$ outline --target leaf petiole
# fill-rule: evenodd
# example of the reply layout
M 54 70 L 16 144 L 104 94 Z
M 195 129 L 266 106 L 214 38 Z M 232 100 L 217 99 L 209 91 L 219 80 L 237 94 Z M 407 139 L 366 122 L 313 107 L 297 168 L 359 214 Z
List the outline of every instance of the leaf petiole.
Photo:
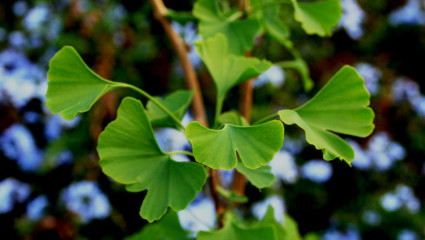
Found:
M 119 87 L 128 88 L 133 90 L 139 93 L 147 98 L 153 103 L 159 107 L 162 111 L 171 117 L 176 124 L 178 128 L 179 131 L 184 132 L 185 127 L 184 127 L 179 119 L 164 106 L 164 105 L 159 102 L 153 97 L 152 96 L 141 89 L 135 86 L 125 83 L 118 82 L 114 82 L 114 86 L 115 85 Z
M 264 123 L 277 118 L 280 116 L 276 113 L 277 114 L 273 114 L 265 117 L 259 120 L 252 125 L 256 125 Z
M 170 155 L 178 155 L 180 154 L 189 156 L 193 157 L 193 153 L 186 151 L 175 151 L 171 152 L 165 152 L 165 154 Z

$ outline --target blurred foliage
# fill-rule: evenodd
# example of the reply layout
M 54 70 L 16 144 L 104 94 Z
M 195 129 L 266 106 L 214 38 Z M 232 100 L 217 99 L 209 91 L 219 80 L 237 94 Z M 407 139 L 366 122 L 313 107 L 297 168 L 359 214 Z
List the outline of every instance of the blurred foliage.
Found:
M 162 95 L 185 87 L 181 68 L 161 27 L 153 18 L 152 11 L 147 1 L 79 0 L 63 0 L 57 1 L 37 0 L 29 1 L 0 1 L 0 159 L 0 223 L 3 235 L 11 239 L 121 239 L 141 230 L 146 222 L 139 217 L 138 210 L 145 193 L 130 193 L 101 173 L 95 148 L 97 137 L 108 122 L 115 118 L 117 105 L 125 90 L 108 93 L 94 106 L 94 110 L 73 122 L 67 122 L 49 113 L 45 106 L 45 87 L 48 62 L 57 50 L 66 44 L 75 47 L 85 61 L 102 77 L 136 85 L 154 95 Z M 286 162 L 286 171 L 293 169 L 292 178 L 277 175 L 276 185 L 283 187 L 260 191 L 249 184 L 246 191 L 249 201 L 240 206 L 241 214 L 253 217 L 257 203 L 269 201 L 271 195 L 283 199 L 282 206 L 296 221 L 303 237 L 309 232 L 307 239 L 316 239 L 318 235 L 325 239 L 423 239 L 425 235 L 425 146 L 425 98 L 421 93 L 425 86 L 422 56 L 425 56 L 425 11 L 423 1 L 407 0 L 357 0 L 359 6 L 364 12 L 342 21 L 331 37 L 324 38 L 306 35 L 298 22 L 286 17 L 293 9 L 283 6 L 279 14 L 290 28 L 291 38 L 310 68 L 310 77 L 316 82 L 313 90 L 305 93 L 298 71 L 284 70 L 284 84 L 276 86 L 269 82 L 255 88 L 253 122 L 279 109 L 299 106 L 320 89 L 340 67 L 346 64 L 354 65 L 365 78 L 372 96 L 372 107 L 376 113 L 375 133 L 367 140 L 351 139 L 357 154 L 351 169 L 344 162 L 335 161 L 321 165 L 308 164 L 314 159 L 322 159 L 322 153 L 298 141 L 302 132 L 295 128 L 285 128 L 285 142 L 282 157 L 293 159 L 294 167 Z M 261 43 L 253 51 L 253 56 L 277 62 L 290 59 L 288 50 L 272 37 L 260 36 Z M 212 81 L 205 68 L 198 61 L 197 70 L 200 78 L 208 113 L 212 115 L 215 103 L 215 93 Z M 175 11 L 191 11 L 194 1 L 170 1 L 165 1 L 166 6 Z M 236 109 L 240 93 L 234 88 L 225 100 L 224 110 Z M 332 169 L 326 180 L 309 177 L 308 170 L 310 165 L 315 169 Z M 195 38 L 193 23 L 191 32 L 180 24 L 180 32 L 190 45 Z M 355 11 L 354 0 L 343 0 L 342 4 L 346 12 Z M 404 20 L 394 14 L 402 8 L 411 5 L 414 9 L 403 14 Z M 352 32 L 349 25 L 359 22 L 360 32 Z

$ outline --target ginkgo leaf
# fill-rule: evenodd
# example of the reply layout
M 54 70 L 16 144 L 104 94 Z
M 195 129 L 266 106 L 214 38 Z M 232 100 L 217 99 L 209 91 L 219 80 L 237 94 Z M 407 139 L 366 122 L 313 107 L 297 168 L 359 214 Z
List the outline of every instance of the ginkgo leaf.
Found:
M 276 234 L 276 239 L 283 240 L 300 240 L 302 239 L 299 233 L 298 226 L 296 222 L 289 215 L 285 214 L 284 216 L 283 223 L 279 223 L 275 218 L 274 214 L 274 210 L 272 206 L 270 205 L 265 215 L 262 220 L 255 225 L 256 227 L 273 226 L 274 229 Z
M 124 240 L 138 240 L 142 239 L 157 240 L 188 240 L 193 239 L 188 237 L 189 233 L 181 227 L 177 213 L 173 211 L 169 211 L 162 219 L 157 222 L 150 224 L 144 226 L 142 230 L 130 236 L 125 238 Z
M 306 33 L 311 34 L 316 34 L 320 36 L 332 35 L 332 28 L 336 27 L 342 14 L 342 10 L 340 0 L 320 0 L 313 2 L 300 2 L 296 0 L 291 0 L 294 8 L 294 16 L 297 21 L 301 23 L 302 27 Z
M 240 126 L 249 126 L 249 124 L 246 119 L 237 112 L 233 110 L 221 114 L 219 118 L 219 122 L 224 125 L 224 124 L 228 124 Z
M 285 46 L 290 46 L 291 48 L 292 44 L 289 38 L 290 36 L 290 32 L 287 26 L 283 22 L 280 18 L 280 12 L 281 10 L 279 5 L 272 4 L 274 0 L 256 0 L 250 2 L 254 9 L 258 9 L 261 11 L 254 11 L 256 16 L 264 29 L 269 35 L 273 37 Z
M 248 179 L 250 183 L 256 187 L 262 189 L 260 188 L 270 187 L 270 186 L 275 180 L 275 176 L 270 172 L 272 167 L 268 166 L 261 167 L 257 169 L 251 169 L 247 168 L 240 162 L 238 162 L 236 169 L 239 172 L 244 175 Z
M 63 118 L 67 120 L 72 120 L 80 113 L 88 111 L 97 100 L 105 94 L 115 88 L 114 82 L 104 79 L 92 71 L 84 62 L 74 48 L 65 45 L 51 60 L 49 66 L 49 70 L 47 74 L 48 80 L 48 87 L 46 95 L 46 105 L 52 112 L 54 114 L 60 113 Z
M 125 98 L 122 102 L 118 110 L 117 118 L 106 127 L 104 131 L 100 134 L 97 148 L 100 158 L 100 162 L 103 172 L 118 182 L 125 184 L 129 184 L 126 190 L 133 191 L 148 191 L 140 210 L 140 216 L 151 222 L 160 218 L 166 211 L 169 206 L 177 211 L 184 209 L 195 197 L 197 192 L 201 190 L 206 180 L 206 176 L 204 168 L 197 163 L 173 161 L 168 154 L 162 152 L 156 142 L 152 128 L 146 115 L 141 102 L 133 98 Z
M 156 100 L 162 104 L 174 115 L 180 120 L 182 119 L 185 113 L 191 102 L 193 96 L 195 92 L 194 90 L 189 91 L 179 90 L 167 96 L 163 99 L 156 96 Z M 155 104 L 151 101 L 148 101 L 146 108 L 147 108 L 146 113 L 150 121 L 152 126 L 157 127 L 176 127 L 173 119 Z
M 255 169 L 266 165 L 281 148 L 283 141 L 283 125 L 278 121 L 274 120 L 263 124 L 253 126 L 245 127 L 230 125 L 225 125 L 221 130 L 214 130 L 207 128 L 196 122 L 191 122 L 186 129 L 186 135 L 191 143 L 193 148 L 193 153 L 196 161 L 214 169 L 225 169 L 227 170 L 235 168 L 237 164 L 238 156 L 246 168 Z
M 373 131 L 374 127 L 373 122 L 374 114 L 371 108 L 368 107 L 370 100 L 370 95 L 364 85 L 364 81 L 353 67 L 345 66 L 337 72 L 327 84 L 309 101 L 300 107 L 294 110 L 283 110 L 279 111 L 280 119 L 287 124 L 296 124 L 305 130 L 306 136 L 306 140 L 317 148 L 323 150 L 323 156 L 325 160 L 331 160 L 338 158 L 345 161 L 350 164 L 354 157 L 354 152 L 350 145 L 340 137 L 332 132 L 339 133 L 361 137 L 366 137 Z
M 259 239 L 276 240 L 278 239 L 272 226 L 251 227 L 249 228 L 240 226 L 233 217 L 229 217 L 229 218 L 226 222 L 225 226 L 221 229 L 217 231 L 206 232 L 202 231 L 198 233 L 197 240 L 215 240 L 219 239 L 234 240 L 255 240 Z
M 268 226 L 273 226 L 274 229 L 276 234 L 276 239 L 283 240 L 291 240 L 285 236 L 287 236 L 285 229 L 281 223 L 276 220 L 274 214 L 274 210 L 272 206 L 270 204 L 265 215 L 262 220 L 255 225 L 255 226 L 259 227 Z
M 224 34 L 227 38 L 229 42 L 229 52 L 236 55 L 244 55 L 246 50 L 249 50 L 253 47 L 255 35 L 259 32 L 260 26 L 258 20 L 254 18 L 247 18 L 243 20 L 237 19 L 233 19 L 232 16 L 226 16 L 218 7 L 216 1 L 206 0 L 199 0 L 194 4 L 193 15 L 199 19 L 199 31 L 203 39 L 215 36 L 218 32 Z
M 229 89 L 251 78 L 259 75 L 271 67 L 271 63 L 267 61 L 254 58 L 249 58 L 241 56 L 235 56 L 228 53 L 228 46 L 226 38 L 223 34 L 217 34 L 215 36 L 196 43 L 196 49 L 207 67 L 217 87 L 217 93 L 219 101 L 223 100 L 226 93 Z

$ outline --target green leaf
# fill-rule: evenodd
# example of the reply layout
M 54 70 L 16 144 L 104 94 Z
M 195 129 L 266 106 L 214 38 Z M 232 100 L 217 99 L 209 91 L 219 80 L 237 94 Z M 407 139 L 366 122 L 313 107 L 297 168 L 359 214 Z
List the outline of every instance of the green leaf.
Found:
M 316 34 L 320 36 L 332 35 L 332 28 L 336 27 L 342 14 L 342 10 L 340 0 L 321 0 L 313 2 L 300 2 L 296 0 L 291 0 L 295 11 L 294 16 L 297 21 L 301 23 L 303 28 L 307 34 Z
M 155 99 L 162 104 L 180 120 L 182 119 L 185 113 L 191 102 L 193 96 L 195 92 L 194 90 L 187 91 L 179 90 L 167 96 L 163 99 L 156 97 Z M 157 127 L 171 127 L 175 128 L 176 125 L 173 119 L 155 104 L 151 101 L 149 101 L 146 106 L 147 110 L 146 111 L 147 116 L 150 121 L 152 126 Z
M 287 26 L 283 22 L 280 18 L 280 13 L 281 9 L 279 5 L 275 5 L 273 0 L 262 0 L 258 1 L 250 1 L 254 8 L 258 8 L 262 11 L 255 11 L 257 12 L 256 16 L 267 33 L 278 41 L 285 46 L 292 47 L 292 43 L 289 38 L 290 38 L 290 32 Z
M 199 0 L 194 4 L 193 15 L 199 19 L 199 31 L 203 39 L 215 36 L 217 33 L 221 33 L 225 35 L 229 42 L 229 52 L 236 55 L 244 55 L 246 50 L 249 50 L 253 47 L 255 35 L 259 32 L 260 26 L 258 20 L 254 18 L 247 18 L 243 20 L 239 20 L 237 17 L 231 16 L 227 16 L 222 12 L 219 9 L 217 5 L 217 1 L 205 0 Z
M 48 80 L 48 87 L 46 95 L 46 105 L 52 112 L 54 114 L 60 113 L 63 118 L 67 120 L 72 120 L 80 113 L 88 111 L 97 100 L 105 94 L 115 88 L 114 82 L 104 79 L 92 71 L 84 62 L 74 48 L 65 45 L 51 60 L 49 66 L 49 70 L 47 74 Z
M 271 67 L 271 63 L 267 61 L 254 58 L 248 58 L 241 56 L 235 56 L 228 53 L 228 46 L 226 38 L 223 34 L 218 34 L 212 38 L 204 39 L 203 41 L 196 43 L 196 48 L 208 69 L 217 87 L 217 93 L 219 101 L 223 100 L 226 93 L 229 89 L 251 78 L 259 75 Z
M 298 225 L 295 220 L 290 217 L 289 215 L 285 215 L 284 217 L 283 226 L 286 236 L 285 240 L 302 240 L 302 239 L 299 233 L 298 226 Z
M 214 169 L 224 169 L 229 170 L 235 168 L 237 164 L 238 155 L 246 168 L 254 169 L 266 165 L 281 148 L 283 141 L 283 125 L 278 121 L 274 120 L 263 124 L 248 127 L 244 127 L 231 125 L 226 125 L 220 130 L 215 130 L 209 129 L 196 122 L 191 122 L 186 129 L 186 135 L 191 143 L 193 148 L 193 152 L 196 161 Z
M 275 180 L 275 176 L 270 172 L 272 167 L 268 166 L 261 167 L 257 169 L 251 169 L 247 168 L 240 162 L 238 162 L 236 169 L 237 171 L 246 176 L 246 177 L 250 182 L 251 184 L 260 189 L 263 188 L 270 187 L 273 183 Z
M 224 125 L 224 124 L 228 124 L 240 126 L 249 126 L 249 124 L 245 118 L 241 116 L 238 112 L 234 111 L 229 111 L 220 115 L 219 120 L 220 123 Z
M 291 239 L 286 237 L 287 235 L 284 226 L 275 219 L 274 214 L 274 210 L 272 206 L 270 204 L 269 207 L 265 215 L 262 220 L 255 225 L 255 226 L 260 227 L 269 226 L 273 226 L 274 229 L 276 234 L 276 239 L 281 240 L 293 240 Z
M 143 229 L 137 233 L 125 238 L 124 240 L 139 240 L 143 239 L 156 240 L 188 240 L 192 239 L 188 237 L 189 233 L 181 227 L 178 217 L 177 213 L 173 211 L 169 211 L 161 220 L 152 224 L 145 225 Z
M 363 80 L 354 68 L 345 65 L 313 98 L 302 106 L 294 110 L 283 110 L 279 111 L 279 115 L 282 121 L 287 124 L 296 124 L 305 130 L 306 134 L 306 140 L 318 149 L 322 149 L 324 160 L 331 160 L 338 158 L 346 161 L 349 165 L 354 157 L 354 152 L 350 145 L 334 133 L 339 133 L 361 137 L 366 137 L 373 131 L 374 127 L 373 122 L 374 114 L 372 109 L 368 107 L 370 100 L 370 95 L 365 86 Z
M 266 213 L 266 214 L 261 221 L 257 224 L 254 226 L 261 227 L 267 226 L 271 226 L 274 228 L 276 235 L 276 239 L 283 240 L 302 240 L 302 239 L 299 233 L 297 224 L 290 216 L 285 214 L 283 223 L 279 223 L 279 222 L 275 220 L 273 207 L 270 205 Z
M 206 179 L 205 169 L 200 165 L 196 163 L 184 162 L 177 162 L 172 160 L 169 155 L 161 151 L 155 139 L 153 131 L 142 105 L 140 101 L 132 98 L 125 98 L 122 102 L 118 110 L 117 119 L 110 123 L 100 135 L 97 148 L 100 158 L 100 165 L 105 173 L 116 181 L 125 184 L 129 184 L 126 190 L 133 191 L 148 191 L 140 210 L 141 217 L 151 222 L 160 218 L 166 211 L 168 206 L 177 211 L 184 209 L 195 197 L 197 192 L 201 191 Z
M 205 232 L 201 231 L 198 235 L 197 240 L 219 240 L 217 239 L 224 240 L 256 240 L 258 239 L 273 240 L 277 239 L 275 232 L 272 226 L 266 226 L 246 228 L 238 225 L 232 217 L 227 220 L 225 227 L 217 231 Z

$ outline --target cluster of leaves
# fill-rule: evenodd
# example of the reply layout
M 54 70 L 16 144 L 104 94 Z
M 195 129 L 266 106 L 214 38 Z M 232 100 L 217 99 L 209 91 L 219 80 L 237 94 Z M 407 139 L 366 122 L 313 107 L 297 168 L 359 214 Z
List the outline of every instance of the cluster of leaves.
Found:
M 265 31 L 293 51 L 298 70 L 305 73 L 304 84 L 306 91 L 312 86 L 305 68 L 306 65 L 293 48 L 289 38 L 289 32 L 283 23 L 279 21 L 279 7 L 264 7 L 275 2 L 253 1 L 252 15 L 241 20 L 240 11 L 221 9 L 215 1 L 199 0 L 194 4 L 193 15 L 199 19 L 199 31 L 203 39 L 195 46 L 216 85 L 217 98 L 216 111 L 213 128 L 206 127 L 197 122 L 191 122 L 186 128 L 180 122 L 193 96 L 193 91 L 178 91 L 162 99 L 151 95 L 133 85 L 104 79 L 91 70 L 72 47 L 64 47 L 51 59 L 48 75 L 47 105 L 54 114 L 59 113 L 66 119 L 70 120 L 80 113 L 88 111 L 99 98 L 113 89 L 126 88 L 134 90 L 150 100 L 145 108 L 139 100 L 129 97 L 121 101 L 116 119 L 108 125 L 100 136 L 97 149 L 100 157 L 100 164 L 104 173 L 120 183 L 125 184 L 128 191 L 137 192 L 148 190 L 140 210 L 140 216 L 150 222 L 161 220 L 144 229 L 140 234 L 170 239 L 187 239 L 187 235 L 179 226 L 175 212 L 185 209 L 203 187 L 207 179 L 206 168 L 230 170 L 234 168 L 245 176 L 255 187 L 262 188 L 270 186 L 274 179 L 267 164 L 281 148 L 284 140 L 284 124 L 298 124 L 306 133 L 306 141 L 323 151 L 324 160 L 340 159 L 350 164 L 355 155 L 351 146 L 335 133 L 364 137 L 373 131 L 373 111 L 368 107 L 370 96 L 364 85 L 364 81 L 352 67 L 346 66 L 336 73 L 324 87 L 308 102 L 293 110 L 282 110 L 251 126 L 235 113 L 222 113 L 223 102 L 229 90 L 243 82 L 266 71 L 272 65 L 268 61 L 243 56 L 245 51 L 253 48 L 255 36 L 261 31 Z M 224 228 L 217 231 L 199 233 L 197 239 L 255 239 L 261 237 L 267 239 L 300 239 L 293 222 L 288 216 L 283 226 L 273 218 L 273 210 L 269 209 L 263 220 L 251 226 L 245 226 L 232 214 L 226 214 Z M 295 17 L 307 34 L 329 35 L 341 15 L 339 0 L 328 0 L 304 3 L 291 0 Z M 153 133 L 153 127 L 173 127 L 185 133 L 193 148 L 193 152 L 165 152 L 160 149 Z M 172 159 L 174 154 L 185 154 L 193 157 L 196 162 L 178 162 Z M 266 11 L 275 11 L 270 15 Z M 279 117 L 280 121 L 271 119 Z

